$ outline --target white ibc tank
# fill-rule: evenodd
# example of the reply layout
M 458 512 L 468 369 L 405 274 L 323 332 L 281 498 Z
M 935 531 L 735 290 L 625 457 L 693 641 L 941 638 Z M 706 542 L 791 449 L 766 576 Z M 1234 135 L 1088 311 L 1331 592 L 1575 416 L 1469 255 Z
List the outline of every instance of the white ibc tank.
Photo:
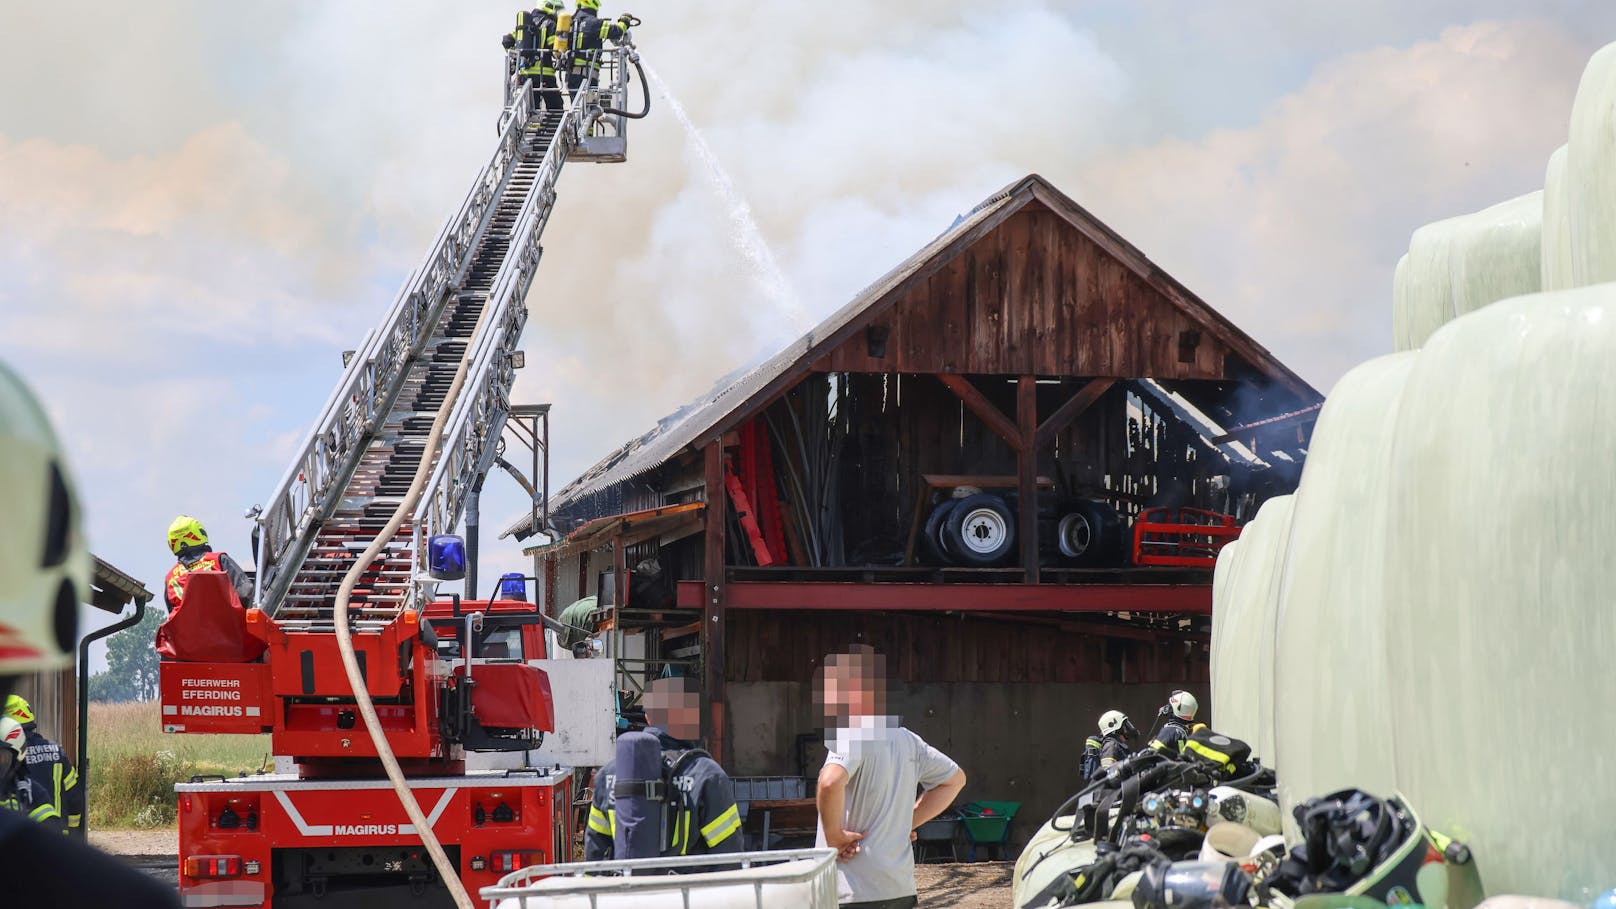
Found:
M 1385 620 L 1382 595 L 1386 515 L 1385 479 L 1399 399 L 1417 352 L 1381 356 L 1350 371 L 1332 390 L 1316 426 L 1295 504 L 1277 608 L 1274 672 L 1276 752 L 1283 817 L 1291 827 L 1291 808 L 1302 800 L 1351 786 L 1389 795 L 1394 786 L 1386 670 Z
M 1616 623 L 1611 569 L 1616 516 L 1616 284 L 1507 300 L 1449 324 L 1431 338 L 1415 360 L 1401 399 L 1386 477 L 1385 612 L 1391 734 L 1383 744 L 1394 757 L 1396 782 L 1428 824 L 1472 842 L 1488 892 L 1551 895 L 1581 903 L 1610 886 L 1616 863 L 1616 725 L 1609 720 L 1616 693 L 1612 654 Z
M 516 872 L 480 894 L 497 909 L 728 909 L 834 909 L 837 903 L 833 850 L 819 849 L 784 852 L 756 852 L 719 856 L 601 862 L 543 866 Z M 683 873 L 677 872 L 715 865 L 735 865 L 731 870 Z
M 1272 720 L 1273 615 L 1279 563 L 1282 558 L 1289 529 L 1292 496 L 1280 496 L 1266 501 L 1255 518 L 1245 527 L 1233 553 L 1220 556 L 1214 575 L 1212 666 L 1212 721 L 1217 731 L 1248 742 L 1256 755 L 1272 762 L 1273 747 Z
M 1572 283 L 1577 287 L 1616 280 L 1616 45 L 1608 45 L 1595 54 L 1586 67 L 1573 104 L 1566 164 L 1567 198 L 1569 209 Z
M 1542 281 L 1541 247 L 1544 200 L 1542 192 L 1533 192 L 1474 213 L 1428 224 L 1414 231 L 1408 252 L 1394 272 L 1394 340 L 1398 351 L 1418 348 L 1433 331 L 1452 319 L 1502 299 L 1538 291 Z

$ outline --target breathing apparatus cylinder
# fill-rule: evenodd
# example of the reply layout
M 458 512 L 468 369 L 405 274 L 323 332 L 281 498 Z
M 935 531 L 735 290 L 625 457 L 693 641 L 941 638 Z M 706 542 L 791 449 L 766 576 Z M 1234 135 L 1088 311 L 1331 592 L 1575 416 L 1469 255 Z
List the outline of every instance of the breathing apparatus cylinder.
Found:
M 570 36 L 573 24 L 573 13 L 568 11 L 563 11 L 557 15 L 555 29 L 556 33 L 552 41 L 552 50 L 559 55 L 564 53 L 570 48 Z
M 616 777 L 613 787 L 615 817 L 614 842 L 614 859 L 656 858 L 661 853 L 663 804 L 668 794 L 663 791 L 661 745 L 656 736 L 645 732 L 625 732 L 617 738 L 615 749 L 615 765 Z

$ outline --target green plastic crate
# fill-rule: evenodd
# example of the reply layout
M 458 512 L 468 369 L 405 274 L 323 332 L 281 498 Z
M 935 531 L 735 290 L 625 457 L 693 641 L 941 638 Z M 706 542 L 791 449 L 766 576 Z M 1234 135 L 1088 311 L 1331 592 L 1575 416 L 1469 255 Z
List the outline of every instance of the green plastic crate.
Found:
M 1021 807 L 1021 802 L 1014 802 L 982 800 L 967 804 L 959 809 L 962 824 L 969 840 L 975 843 L 1004 843 L 1007 837 L 1009 824 Z

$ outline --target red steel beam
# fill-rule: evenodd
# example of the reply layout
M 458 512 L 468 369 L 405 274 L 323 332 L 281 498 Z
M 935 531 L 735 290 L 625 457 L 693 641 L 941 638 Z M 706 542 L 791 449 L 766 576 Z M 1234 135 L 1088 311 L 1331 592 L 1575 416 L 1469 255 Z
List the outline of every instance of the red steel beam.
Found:
M 1096 584 L 1074 585 L 802 582 L 753 581 L 728 583 L 724 588 L 725 606 L 731 609 L 759 609 L 968 612 L 1049 612 L 1082 613 L 1129 612 L 1211 615 L 1212 600 L 1211 585 L 1127 584 Z M 686 609 L 704 606 L 702 582 L 682 581 L 678 586 L 678 605 Z

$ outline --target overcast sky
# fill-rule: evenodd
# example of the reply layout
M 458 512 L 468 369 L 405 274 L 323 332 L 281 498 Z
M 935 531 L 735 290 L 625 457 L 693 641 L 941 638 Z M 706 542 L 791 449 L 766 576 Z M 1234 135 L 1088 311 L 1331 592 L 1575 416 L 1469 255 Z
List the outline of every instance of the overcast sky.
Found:
M 1586 0 L 1307 1 L 1053 0 L 1004 5 L 928 0 L 833 6 L 778 0 L 666 1 L 639 6 L 638 42 L 733 175 L 809 318 L 827 314 L 997 188 L 1031 171 L 1044 174 L 1323 390 L 1353 364 L 1390 349 L 1390 271 L 1414 227 L 1539 188 L 1547 155 L 1561 143 L 1582 64 L 1616 27 L 1616 4 Z M 64 435 L 88 505 L 93 548 L 156 588 L 170 562 L 163 531 L 178 512 L 201 516 L 222 546 L 246 557 L 249 526 L 240 513 L 268 496 L 341 372 L 340 351 L 359 346 L 493 149 L 502 35 L 515 7 L 493 2 L 89 2 L 0 0 L 0 354 L 38 387 Z M 517 401 L 553 401 L 555 487 L 795 328 L 750 275 L 706 172 L 660 98 L 650 118 L 632 127 L 629 164 L 576 166 L 565 173 L 534 290 Z M 497 477 L 484 501 L 485 526 L 495 532 L 526 509 L 514 484 Z M 523 566 L 518 550 L 485 533 L 486 571 Z

